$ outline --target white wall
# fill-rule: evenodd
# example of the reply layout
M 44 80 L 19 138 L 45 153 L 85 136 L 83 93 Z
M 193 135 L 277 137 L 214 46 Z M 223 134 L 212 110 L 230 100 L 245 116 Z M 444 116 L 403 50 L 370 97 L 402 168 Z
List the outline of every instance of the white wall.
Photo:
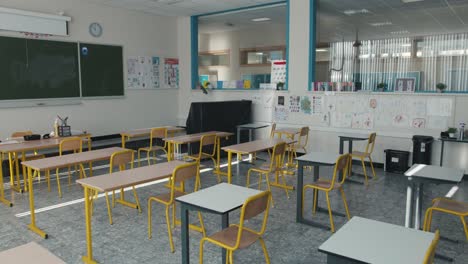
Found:
M 180 89 L 179 106 L 179 122 L 184 125 L 191 102 L 196 101 L 217 101 L 239 99 L 252 99 L 256 102 L 259 96 L 268 97 L 273 93 L 275 96 L 279 94 L 286 95 L 300 95 L 307 94 L 308 80 L 309 30 L 308 26 L 309 8 L 309 1 L 290 1 L 290 8 L 289 69 L 289 91 L 285 92 L 263 91 L 256 92 L 248 91 L 213 91 L 208 95 L 204 95 L 199 91 L 191 91 L 190 86 L 190 75 L 183 75 L 184 86 Z M 369 131 L 346 129 L 321 128 L 311 123 L 307 124 L 299 122 L 278 123 L 279 127 L 283 126 L 298 127 L 306 125 L 311 127 L 309 146 L 309 151 L 338 151 L 339 142 L 338 137 L 344 133 L 365 133 Z M 382 132 L 377 138 L 377 143 L 374 154 L 374 162 L 384 162 L 384 149 L 412 150 L 411 134 L 405 133 L 388 133 Z M 447 145 L 445 165 L 468 169 L 468 144 L 451 145 Z M 185 71 L 190 72 L 190 20 L 182 17 L 179 21 L 179 38 L 185 38 L 179 44 L 179 52 L 183 64 L 187 67 Z M 449 126 L 457 126 L 459 121 L 468 121 L 468 96 L 455 96 L 455 113 L 452 122 Z M 254 106 L 254 121 L 263 121 L 268 114 L 260 113 L 260 111 L 267 112 L 269 110 Z M 438 165 L 440 146 L 440 142 L 435 142 L 433 152 L 433 163 Z M 355 143 L 357 149 L 364 147 L 363 144 Z M 437 137 L 437 132 L 431 134 Z
M 91 42 L 96 43 L 122 45 L 124 52 L 124 62 L 127 56 L 140 56 L 158 55 L 164 57 L 178 57 L 177 44 L 177 18 L 169 17 L 159 17 L 138 12 L 98 5 L 84 1 L 68 0 L 0 0 L 0 6 L 47 13 L 57 13 L 64 10 L 65 15 L 72 17 L 69 27 L 70 37 L 49 37 L 50 40 Z M 69 122 L 73 129 L 84 129 L 95 135 L 101 135 L 118 133 L 123 129 L 175 124 L 177 115 L 178 90 L 167 90 L 155 91 L 141 90 L 133 91 L 125 90 L 126 95 L 124 99 L 101 100 L 83 100 L 81 105 L 55 106 L 0 109 L 0 121 L 3 125 L 0 131 L 0 138 L 6 138 L 14 131 L 28 129 L 41 133 L 51 132 L 54 115 L 69 116 Z M 88 32 L 88 25 L 93 22 L 99 22 L 103 27 L 103 35 L 99 38 L 92 37 Z M 22 34 L 2 31 L 0 35 L 23 37 Z M 124 64 L 125 81 L 126 79 L 126 65 Z

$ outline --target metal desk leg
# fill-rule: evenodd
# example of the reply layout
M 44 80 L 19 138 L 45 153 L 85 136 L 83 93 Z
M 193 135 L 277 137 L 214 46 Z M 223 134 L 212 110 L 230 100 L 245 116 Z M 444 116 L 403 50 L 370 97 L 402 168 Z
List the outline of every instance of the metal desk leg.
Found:
M 182 250 L 182 262 L 183 264 L 187 264 L 190 262 L 189 247 L 189 211 L 187 207 L 182 202 L 181 207 L 181 230 Z
M 440 165 L 442 168 L 443 164 L 444 148 L 445 142 L 444 140 L 443 140 L 441 140 L 441 145 L 440 160 Z
M 240 138 L 241 128 L 239 127 L 237 127 L 237 144 L 240 144 Z
M 413 226 L 412 220 L 413 214 L 413 194 L 414 196 L 413 189 L 413 183 L 411 179 L 411 178 L 408 179 L 407 192 L 406 206 L 405 219 L 405 227 L 408 228 L 412 228 Z
M 93 258 L 92 245 L 92 231 L 91 218 L 92 210 L 91 206 L 92 200 L 92 190 L 84 186 L 85 213 L 86 232 L 87 250 L 87 256 L 83 256 L 82 259 L 83 262 L 88 264 L 92 264 L 97 263 Z
M 28 187 L 29 192 L 30 208 L 30 212 L 31 222 L 28 226 L 29 229 L 34 232 L 41 236 L 42 238 L 47 239 L 48 235 L 42 230 L 36 226 L 35 217 L 34 193 L 33 186 L 33 175 L 32 168 L 28 167 L 28 181 L 29 189 Z
M 231 183 L 232 175 L 232 152 L 230 151 L 228 151 L 228 162 L 227 160 L 228 164 L 228 181 L 229 185 Z
M 340 139 L 339 148 L 339 154 L 343 154 L 344 150 L 344 141 L 341 137 Z
M 421 183 L 417 183 L 416 188 L 415 201 L 414 220 L 414 229 L 415 229 L 419 230 L 421 226 L 422 205 L 423 188 L 423 184 Z
M 126 142 L 126 136 L 122 135 L 121 138 L 122 148 L 125 148 Z
M 224 229 L 228 228 L 229 226 L 229 213 L 224 213 L 226 214 L 222 214 L 222 219 L 221 228 Z M 222 251 L 222 263 L 226 263 L 226 249 L 223 248 Z
M 13 205 L 11 202 L 6 199 L 5 200 L 4 191 L 3 174 L 3 153 L 0 153 L 0 202 L 10 207 L 14 206 Z
M 249 133 L 249 142 L 251 142 L 253 140 L 252 129 L 248 129 Z M 253 159 L 253 154 L 249 154 L 249 162 L 252 163 Z
M 350 140 L 348 142 L 348 153 L 350 153 L 350 155 L 353 151 L 353 142 L 354 141 Z
M 297 197 L 296 216 L 296 222 L 300 223 L 303 219 L 303 203 L 302 199 L 303 193 L 303 171 L 304 164 L 300 161 L 298 162 L 297 181 L 297 186 L 296 184 L 297 192 Z

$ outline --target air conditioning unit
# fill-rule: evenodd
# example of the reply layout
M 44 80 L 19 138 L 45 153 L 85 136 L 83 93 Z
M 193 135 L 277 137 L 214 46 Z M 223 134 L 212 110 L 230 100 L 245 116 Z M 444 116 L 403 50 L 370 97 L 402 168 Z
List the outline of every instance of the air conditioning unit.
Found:
M 23 32 L 64 36 L 68 36 L 68 24 L 71 20 L 71 17 L 33 12 L 15 9 L 0 7 L 0 30 Z

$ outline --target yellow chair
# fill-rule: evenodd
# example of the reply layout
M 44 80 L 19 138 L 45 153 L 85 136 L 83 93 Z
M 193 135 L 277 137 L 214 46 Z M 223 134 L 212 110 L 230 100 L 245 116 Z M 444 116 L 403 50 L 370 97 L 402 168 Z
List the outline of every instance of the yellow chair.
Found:
M 164 141 L 164 146 L 159 146 L 154 143 L 154 139 L 158 138 L 163 139 L 163 138 L 167 138 L 167 128 L 152 128 L 150 134 L 150 143 L 149 147 L 139 148 L 138 151 L 138 165 L 140 168 L 140 162 L 141 152 L 145 152 L 147 153 L 147 157 L 148 165 L 151 165 L 151 153 L 155 153 L 156 151 L 161 150 L 167 155 L 167 141 Z
M 226 263 L 233 264 L 233 255 L 234 251 L 245 248 L 259 241 L 262 247 L 266 263 L 269 264 L 270 260 L 265 243 L 263 239 L 263 234 L 265 233 L 269 212 L 271 197 L 271 191 L 265 191 L 261 193 L 248 198 L 243 205 L 241 211 L 239 224 L 233 224 L 226 228 L 208 237 L 202 238 L 200 244 L 200 264 L 203 264 L 203 248 L 205 242 L 209 242 L 227 250 Z M 258 231 L 245 227 L 245 221 L 262 214 L 263 212 L 263 218 L 261 230 Z
M 150 240 L 152 237 L 152 201 L 154 201 L 165 205 L 165 211 L 166 221 L 170 245 L 171 251 L 173 254 L 175 250 L 172 237 L 172 233 L 169 214 L 169 210 L 172 206 L 172 228 L 176 224 L 175 213 L 176 209 L 175 198 L 185 195 L 186 193 L 184 189 L 185 181 L 195 178 L 194 191 L 195 193 L 198 189 L 199 183 L 199 162 L 194 162 L 181 165 L 175 168 L 173 172 L 172 176 L 170 180 L 171 192 L 148 198 L 148 236 Z M 199 221 L 201 226 L 189 225 L 190 228 L 196 230 L 200 232 L 205 236 L 206 235 L 203 222 L 202 216 L 200 212 L 198 212 Z M 180 183 L 183 189 L 182 193 L 176 189 L 176 183 Z
M 435 255 L 436 248 L 440 239 L 440 234 L 438 229 L 435 233 L 435 237 L 432 242 L 426 253 L 423 264 L 432 264 L 434 259 Z
M 371 155 L 374 149 L 375 143 L 376 133 L 374 133 L 370 134 L 370 135 L 364 152 L 354 151 L 351 154 L 349 169 L 351 175 L 352 169 L 352 158 L 359 158 L 361 161 L 363 168 L 364 175 L 365 179 L 365 184 L 368 185 L 368 179 L 367 175 L 365 162 L 364 162 L 366 158 L 368 159 L 371 167 L 374 179 L 376 178 L 376 176 Z
M 23 157 L 25 161 L 35 160 L 45 158 L 45 155 L 41 154 L 40 156 L 37 151 L 33 151 L 33 153 L 31 154 L 26 154 L 24 158 L 23 156 L 18 157 L 18 160 L 23 160 Z M 11 138 L 22 138 L 27 135 L 32 135 L 33 133 L 34 132 L 27 130 L 29 131 L 18 131 L 14 132 L 11 134 Z M 16 170 L 16 175 L 19 175 L 19 163 L 17 167 L 16 160 L 13 160 L 12 167 L 17 169 Z M 23 166 L 23 173 L 24 183 L 28 182 L 27 181 L 26 169 Z M 27 191 L 27 184 L 24 184 L 24 190 Z M 38 172 L 38 178 L 40 181 L 40 172 Z M 19 181 L 19 178 L 16 179 Z
M 308 126 L 304 127 L 303 126 L 300 130 L 299 137 L 296 143 L 291 146 L 295 158 L 297 158 L 297 152 L 298 150 L 302 150 L 306 155 L 307 151 L 308 150 L 306 150 L 308 142 L 309 134 L 309 130 L 310 130 Z
M 133 169 L 134 159 L 134 151 L 128 149 L 120 151 L 115 152 L 111 155 L 110 162 L 109 173 L 111 176 L 114 171 L 114 167 L 118 167 L 120 171 L 124 171 L 129 163 L 130 165 L 129 169 Z M 134 198 L 136 204 L 131 203 L 125 200 L 124 191 L 123 189 L 120 189 L 120 195 L 119 199 L 115 199 L 115 191 L 112 192 L 112 207 L 116 207 L 115 206 L 116 201 L 124 205 L 134 208 L 138 209 L 139 213 L 141 213 L 141 208 L 138 196 L 137 195 L 136 190 L 134 186 L 132 186 Z M 105 196 L 108 211 L 109 221 L 111 225 L 113 224 L 112 213 L 108 196 L 108 194 L 106 191 Z M 97 193 L 95 194 L 96 198 L 97 198 Z
M 275 134 L 276 127 L 276 123 L 273 123 L 271 127 L 270 138 L 274 138 Z
M 216 134 L 208 134 L 201 137 L 200 142 L 199 152 L 197 154 L 184 156 L 184 160 L 194 160 L 200 163 L 202 159 L 209 158 L 213 161 L 214 167 L 215 169 L 217 166 L 216 158 L 217 142 L 217 138 Z M 203 151 L 203 147 L 205 147 L 206 146 L 214 146 L 212 147 L 212 151 L 211 153 L 207 153 Z M 216 174 L 218 182 L 218 183 L 222 181 L 219 174 Z
M 329 192 L 337 189 L 340 191 L 348 220 L 350 219 L 350 216 L 343 187 L 346 176 L 340 182 L 336 182 L 338 176 L 341 171 L 345 172 L 349 171 L 347 169 L 349 162 L 350 158 L 350 154 L 344 154 L 339 157 L 336 162 L 334 169 L 333 176 L 331 180 L 326 180 L 318 179 L 318 181 L 303 187 L 303 195 L 302 197 L 304 205 L 305 191 L 310 188 L 314 190 L 314 199 L 313 212 L 315 215 L 318 195 L 318 191 L 324 191 L 326 195 L 326 198 L 329 215 L 331 227 L 331 232 L 335 231 L 331 207 L 330 205 Z M 303 208 L 300 209 L 303 210 Z
M 82 138 L 78 137 L 70 137 L 60 141 L 59 146 L 59 155 L 61 156 L 66 152 L 78 153 L 82 152 Z M 56 169 L 56 175 L 59 195 L 60 199 L 62 196 L 61 187 L 59 175 L 59 168 Z M 71 183 L 71 166 L 68 166 L 68 178 L 69 186 Z M 80 163 L 80 168 L 81 166 L 79 177 L 82 178 L 84 172 L 83 167 Z M 48 176 L 49 189 L 50 187 L 50 180 Z M 75 167 L 75 172 L 78 170 L 76 165 Z
M 279 177 L 281 175 L 284 185 L 286 184 L 284 176 L 282 172 L 283 170 L 283 162 L 286 149 L 286 143 L 282 142 L 275 145 L 272 152 L 274 154 L 270 158 L 270 162 L 258 168 L 253 168 L 249 169 L 247 176 L 247 181 L 246 186 L 250 188 L 250 177 L 252 172 L 255 172 L 259 174 L 258 189 L 262 188 L 261 187 L 262 176 L 265 176 L 265 178 L 268 190 L 271 191 L 271 187 L 269 179 L 269 174 L 275 173 L 275 177 Z M 285 189 L 286 194 L 289 199 L 288 190 Z M 272 200 L 272 206 L 273 204 L 273 198 Z
M 427 209 L 426 212 L 423 228 L 424 231 L 430 231 L 432 222 L 432 215 L 433 211 L 436 211 L 457 216 L 459 217 L 463 225 L 465 236 L 468 241 L 468 228 L 465 219 L 468 215 L 468 203 L 458 201 L 445 198 L 437 198 L 432 201 L 432 206 Z

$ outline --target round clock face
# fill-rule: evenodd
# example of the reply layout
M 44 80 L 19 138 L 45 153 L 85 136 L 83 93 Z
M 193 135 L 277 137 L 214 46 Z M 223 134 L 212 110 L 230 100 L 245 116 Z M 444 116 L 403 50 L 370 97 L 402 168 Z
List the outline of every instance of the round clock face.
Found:
M 89 29 L 90 34 L 95 37 L 99 37 L 101 36 L 103 31 L 102 27 L 99 23 L 95 22 L 90 24 Z

